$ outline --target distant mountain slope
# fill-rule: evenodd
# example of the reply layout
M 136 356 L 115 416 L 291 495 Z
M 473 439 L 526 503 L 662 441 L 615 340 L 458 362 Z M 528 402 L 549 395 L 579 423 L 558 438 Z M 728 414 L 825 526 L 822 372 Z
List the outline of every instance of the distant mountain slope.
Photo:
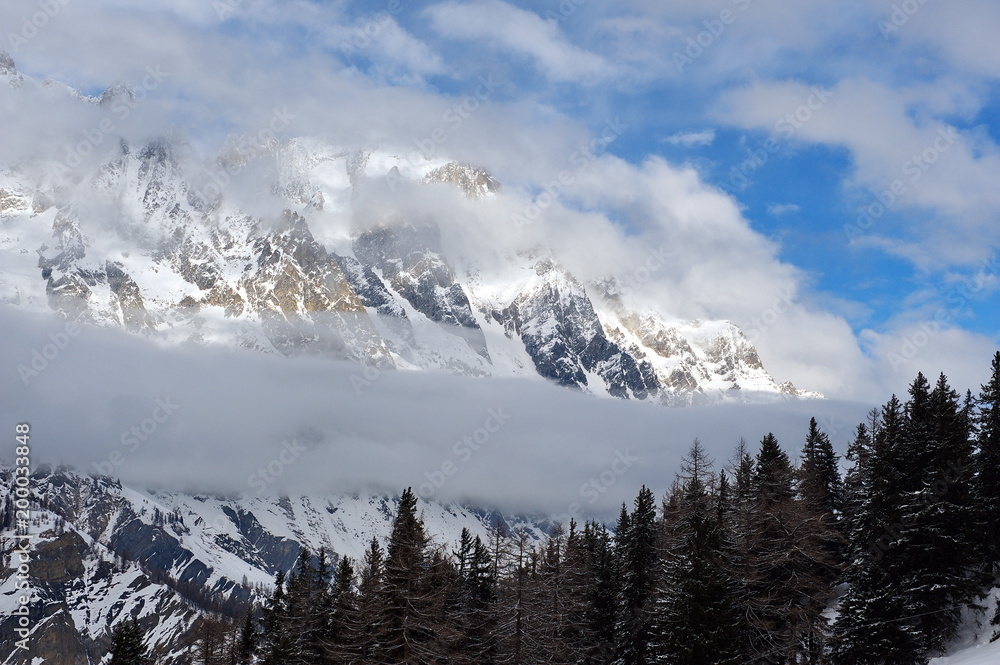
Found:
M 108 477 L 87 477 L 67 468 L 54 470 L 44 465 L 32 474 L 32 497 L 44 497 L 44 504 L 33 508 L 31 555 L 32 654 L 15 649 L 12 612 L 17 606 L 13 529 L 0 529 L 0 637 L 0 663 L 27 663 L 40 656 L 47 665 L 76 665 L 99 661 L 108 649 L 107 634 L 114 623 L 127 616 L 139 617 L 160 664 L 182 663 L 204 602 L 230 607 L 261 600 L 260 593 L 271 585 L 278 570 L 290 570 L 301 547 L 326 548 L 336 561 L 341 556 L 363 561 L 363 547 L 374 537 L 386 543 L 399 497 L 372 495 L 351 495 L 230 498 L 172 492 L 147 492 L 129 488 Z M 490 526 L 500 523 L 506 529 L 526 528 L 534 540 L 543 537 L 544 523 L 451 504 L 421 502 L 422 517 L 439 545 L 453 550 L 463 527 L 486 540 Z M 12 470 L 0 469 L 0 506 L 11 497 Z
M 216 160 L 203 163 L 182 136 L 168 134 L 139 144 L 106 135 L 91 160 L 72 166 L 39 158 L 0 165 L 0 301 L 23 308 L 55 310 L 68 317 L 173 342 L 242 346 L 284 355 L 317 354 L 365 363 L 379 368 L 438 369 L 475 376 L 536 375 L 568 387 L 603 395 L 675 405 L 704 401 L 816 396 L 776 382 L 764 369 L 755 349 L 735 325 L 719 321 L 680 321 L 629 301 L 612 276 L 597 283 L 582 283 L 546 248 L 506 253 L 502 262 L 455 251 L 444 244 L 438 222 L 419 207 L 425 188 L 456 187 L 474 204 L 486 205 L 503 194 L 501 185 L 483 168 L 386 149 L 360 149 L 334 145 L 321 138 L 232 137 Z M 120 83 L 94 99 L 53 83 L 40 84 L 20 74 L 9 57 L 0 64 L 0 78 L 21 94 L 59 95 L 100 116 L 134 100 L 134 92 Z M 358 197 L 364 191 L 386 208 L 358 210 Z

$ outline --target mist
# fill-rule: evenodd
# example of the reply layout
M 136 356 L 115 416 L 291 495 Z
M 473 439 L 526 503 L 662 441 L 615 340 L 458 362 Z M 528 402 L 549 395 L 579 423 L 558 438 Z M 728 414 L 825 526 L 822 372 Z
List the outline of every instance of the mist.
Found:
M 721 469 L 743 436 L 753 447 L 766 432 L 774 432 L 793 458 L 801 448 L 810 416 L 815 416 L 842 452 L 871 405 L 829 400 L 787 400 L 768 405 L 731 404 L 674 409 L 576 393 L 538 379 L 467 378 L 432 372 L 385 371 L 314 357 L 287 358 L 211 347 L 168 347 L 111 329 L 71 328 L 53 317 L 30 315 L 0 307 L 5 343 L 0 350 L 0 416 L 10 426 L 27 421 L 32 427 L 33 463 L 68 464 L 85 473 L 108 474 L 137 487 L 164 487 L 228 495 L 259 495 L 374 491 L 393 492 L 412 486 L 421 498 L 495 506 L 510 510 L 611 519 L 622 502 L 630 503 L 643 483 L 662 495 L 678 472 L 680 460 L 697 436 Z

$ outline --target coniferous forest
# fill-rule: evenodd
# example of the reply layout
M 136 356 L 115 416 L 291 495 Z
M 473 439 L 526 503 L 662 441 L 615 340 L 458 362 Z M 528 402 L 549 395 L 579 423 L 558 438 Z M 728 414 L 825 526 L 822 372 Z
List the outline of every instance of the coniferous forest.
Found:
M 977 610 L 984 625 L 1000 623 L 1000 616 L 986 616 L 980 604 L 1000 573 L 1000 352 L 993 358 L 991 379 L 977 395 L 956 393 L 942 374 L 933 385 L 921 373 L 912 383 L 904 401 L 894 396 L 857 427 L 844 460 L 839 459 L 829 438 L 812 419 L 801 444 L 795 444 L 796 464 L 785 446 L 769 433 L 753 448 L 741 441 L 731 461 L 717 465 L 695 440 L 675 480 L 660 498 L 645 486 L 611 528 L 595 522 L 558 526 L 543 543 L 497 527 L 486 541 L 464 532 L 454 552 L 436 545 L 421 521 L 419 504 L 410 489 L 403 493 L 388 544 L 370 541 L 363 561 L 332 557 L 326 552 L 302 551 L 292 572 L 278 575 L 265 607 L 251 608 L 240 623 L 205 618 L 192 656 L 195 663 L 287 665 L 380 664 L 511 664 L 720 665 L 818 663 L 841 665 L 914 665 L 936 655 Z

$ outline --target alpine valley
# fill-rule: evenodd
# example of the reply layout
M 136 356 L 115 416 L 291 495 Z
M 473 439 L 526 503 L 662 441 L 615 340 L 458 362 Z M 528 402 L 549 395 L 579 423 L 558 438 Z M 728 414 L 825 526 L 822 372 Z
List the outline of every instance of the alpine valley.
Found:
M 635 297 L 640 278 L 611 275 L 585 281 L 577 278 L 544 246 L 486 248 L 451 240 L 422 203 L 428 193 L 453 200 L 464 211 L 503 206 L 503 187 L 486 170 L 440 157 L 428 159 L 410 147 L 335 145 L 321 137 L 277 138 L 281 115 L 256 136 L 232 136 L 218 156 L 202 159 L 184 133 L 169 128 L 143 140 L 128 139 L 113 130 L 142 102 L 130 86 L 117 83 L 95 98 L 53 81 L 40 82 L 18 72 L 11 57 L 0 51 L 0 83 L 16 93 L 73 103 L 97 121 L 75 146 L 0 163 L 0 301 L 6 307 L 55 314 L 81 325 L 121 328 L 155 343 L 229 346 L 288 356 L 310 355 L 354 362 L 374 370 L 436 370 L 465 375 L 534 377 L 587 393 L 672 406 L 731 400 L 750 402 L 819 397 L 771 378 L 744 332 L 728 321 L 680 320 Z M 303 546 L 360 562 L 369 539 L 387 540 L 399 498 L 373 495 L 256 497 L 226 497 L 125 487 L 117 479 L 42 465 L 31 475 L 34 515 L 31 526 L 15 533 L 12 513 L 2 515 L 0 546 L 5 562 L 13 562 L 20 535 L 31 533 L 33 593 L 31 655 L 15 647 L 16 566 L 0 572 L 0 662 L 83 665 L 104 660 L 111 646 L 108 628 L 122 616 L 138 616 L 156 663 L 188 663 L 207 609 L 222 613 L 265 601 L 278 571 L 289 571 Z M 487 542 L 497 525 L 541 543 L 551 525 L 542 517 L 502 515 L 486 509 L 429 501 L 420 509 L 428 530 L 446 552 L 456 546 L 463 528 Z M 13 507 L 13 469 L 2 470 L 4 507 Z M 676 248 L 662 247 L 651 252 L 651 270 L 669 261 Z M 522 224 L 524 216 L 504 214 L 503 223 Z

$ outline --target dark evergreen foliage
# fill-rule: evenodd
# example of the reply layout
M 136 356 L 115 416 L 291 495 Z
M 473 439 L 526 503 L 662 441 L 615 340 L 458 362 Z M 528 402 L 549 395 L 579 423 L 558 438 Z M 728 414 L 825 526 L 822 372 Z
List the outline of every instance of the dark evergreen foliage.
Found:
M 962 615 L 996 577 L 1000 452 L 1000 353 L 993 359 L 992 376 L 977 398 L 959 396 L 942 375 L 933 387 L 922 374 L 912 383 L 905 405 L 894 396 L 857 428 L 846 452 L 851 467 L 843 480 L 833 444 L 814 419 L 808 424 L 800 464 L 796 467 L 772 433 L 764 436 L 755 455 L 742 440 L 730 465 L 717 473 L 696 440 L 658 511 L 652 490 L 642 487 L 630 512 L 624 504 L 613 531 L 596 522 L 562 524 L 540 542 L 523 529 L 511 533 L 497 525 L 484 537 L 464 530 L 453 552 L 438 547 L 426 531 L 413 492 L 403 492 L 387 543 L 372 539 L 357 572 L 349 558 L 329 562 L 326 552 L 302 551 L 292 571 L 279 574 L 257 622 L 254 609 L 220 633 L 206 619 L 198 645 L 204 661 L 274 665 L 572 664 L 597 665 L 790 663 L 848 665 L 910 665 L 927 662 L 954 635 Z M 836 602 L 840 612 L 832 628 L 823 616 Z M 119 643 L 138 625 L 121 623 Z
M 977 502 L 980 507 L 981 545 L 983 555 L 990 564 L 994 577 L 1000 577 L 1000 350 L 992 357 L 991 376 L 987 384 L 982 386 L 977 402 L 978 410 L 974 423 L 977 430 L 975 464 L 976 481 L 975 486 Z
M 124 619 L 117 624 L 111 634 L 110 658 L 107 665 L 147 665 L 149 661 L 145 641 L 144 632 L 136 619 Z
M 733 627 L 738 625 L 738 610 L 736 606 L 735 583 L 725 562 L 729 550 L 724 523 L 717 504 L 710 495 L 714 475 L 700 443 L 696 440 L 682 466 L 684 475 L 678 502 L 680 518 L 666 527 L 663 567 L 656 593 L 650 649 L 650 662 L 678 665 L 725 665 L 743 660 L 739 640 L 733 640 Z
M 617 547 L 621 579 L 615 659 L 616 665 L 645 665 L 647 658 L 646 649 L 650 639 L 651 599 L 656 586 L 658 569 L 656 506 L 652 491 L 643 486 L 635 500 L 635 510 L 623 520 L 625 529 L 618 533 Z

